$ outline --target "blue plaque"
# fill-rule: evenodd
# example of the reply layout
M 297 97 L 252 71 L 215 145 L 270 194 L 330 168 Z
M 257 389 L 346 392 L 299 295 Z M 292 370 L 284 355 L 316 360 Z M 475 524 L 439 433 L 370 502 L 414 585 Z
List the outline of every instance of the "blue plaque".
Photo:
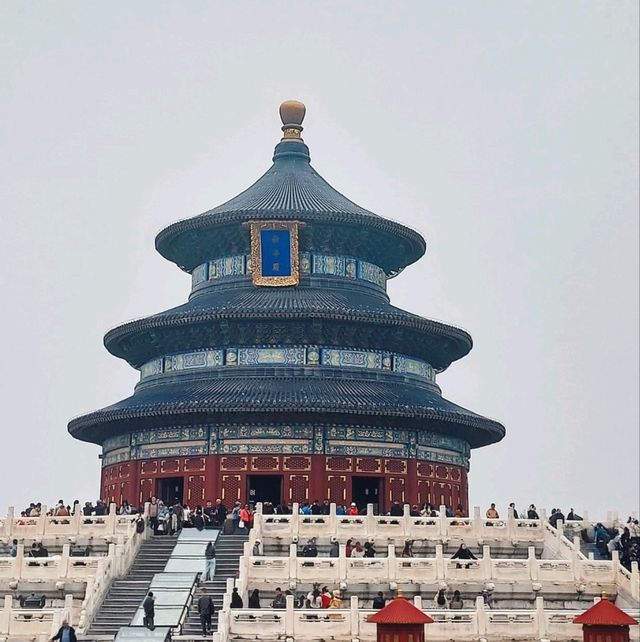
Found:
M 299 284 L 299 264 L 298 223 L 294 221 L 251 221 L 251 270 L 253 283 L 257 286 L 290 286 Z
M 260 231 L 261 255 L 261 272 L 263 277 L 289 277 L 292 275 L 291 252 L 291 232 L 287 229 L 263 229 Z

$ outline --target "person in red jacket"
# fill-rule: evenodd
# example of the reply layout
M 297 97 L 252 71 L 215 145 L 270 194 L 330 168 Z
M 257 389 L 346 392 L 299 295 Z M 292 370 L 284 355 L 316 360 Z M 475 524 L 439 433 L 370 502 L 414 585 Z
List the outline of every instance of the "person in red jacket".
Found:
M 250 509 L 248 504 L 245 504 L 240 510 L 239 514 L 241 523 L 244 523 L 244 527 L 248 531 L 251 527 L 252 517 L 252 513 Z
M 347 512 L 347 515 L 354 516 L 360 515 L 357 506 L 355 502 L 352 502 Z
M 330 592 L 329 591 L 327 586 L 324 586 L 321 591 L 321 601 L 322 607 L 323 609 L 328 608 L 331 602 L 332 596 Z

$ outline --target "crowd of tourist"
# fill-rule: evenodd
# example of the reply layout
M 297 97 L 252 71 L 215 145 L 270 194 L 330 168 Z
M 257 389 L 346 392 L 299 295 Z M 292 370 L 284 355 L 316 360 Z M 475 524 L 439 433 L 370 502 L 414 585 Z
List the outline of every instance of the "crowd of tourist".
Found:
M 117 514 L 137 516 L 136 527 L 140 533 L 148 526 L 156 534 L 174 534 L 183 528 L 210 529 L 223 529 L 228 521 L 230 533 L 246 533 L 252 528 L 255 514 L 253 505 L 237 501 L 229 508 L 219 499 L 191 508 L 177 498 L 171 505 L 152 496 L 149 500 L 147 523 L 143 517 L 144 506 L 131 506 L 125 499 L 116 510 Z M 593 539 L 602 556 L 611 559 L 613 551 L 618 551 L 621 563 L 630 570 L 632 562 L 640 562 L 640 527 L 637 519 L 629 517 L 623 528 L 607 529 L 599 522 L 595 525 Z M 106 516 L 109 512 L 109 504 L 99 499 L 94 503 L 88 501 L 83 504 L 77 499 L 70 505 L 60 499 L 45 511 L 45 515 L 64 520 L 80 512 L 87 523 L 95 516 Z M 372 543 L 349 540 L 345 544 L 346 557 L 373 557 L 377 554 Z M 299 505 L 299 514 L 307 516 L 321 516 L 330 514 L 330 499 L 316 500 Z M 548 521 L 554 527 L 583 519 L 572 507 L 566 515 L 560 508 L 554 508 L 549 512 Z M 507 510 L 509 515 L 516 519 L 539 520 L 540 513 L 534 504 L 530 504 L 526 511 L 519 512 L 512 501 Z M 294 504 L 264 502 L 262 509 L 263 515 L 287 515 L 292 513 Z M 410 516 L 435 518 L 440 516 L 440 508 L 426 502 L 423 506 L 414 505 L 409 508 Z M 347 505 L 338 505 L 335 512 L 339 516 L 357 516 L 366 514 L 366 506 L 358 506 L 354 501 Z M 39 517 L 44 513 L 42 502 L 31 502 L 20 514 L 19 519 Z M 312 540 L 306 543 L 299 554 L 304 557 L 313 557 L 318 555 L 316 542 Z M 485 514 L 488 526 L 501 518 L 495 503 L 491 503 Z M 460 503 L 454 510 L 445 505 L 445 515 L 452 518 L 469 516 Z M 395 500 L 386 515 L 390 517 L 403 517 L 405 507 Z M 41 545 L 34 544 L 29 552 L 30 557 L 46 556 L 48 551 Z M 462 546 L 453 559 L 474 560 L 473 553 Z M 413 556 L 413 541 L 407 541 L 401 554 L 404 558 Z M 339 543 L 332 540 L 330 556 L 339 557 Z M 17 552 L 17 540 L 13 540 L 10 549 L 10 555 L 15 556 Z M 590 538 L 585 528 L 581 534 L 587 542 Z
M 287 596 L 292 596 L 294 608 L 317 609 L 338 609 L 343 608 L 348 597 L 345 585 L 333 588 L 316 582 L 308 593 L 298 593 L 290 588 L 283 591 L 280 586 L 275 589 L 275 597 L 266 604 L 262 602 L 259 589 L 253 589 L 249 594 L 247 608 L 252 609 L 260 609 L 266 607 L 274 609 L 285 609 Z M 433 598 L 433 607 L 442 610 L 447 609 L 455 610 L 464 608 L 464 600 L 460 591 L 456 590 L 451 591 L 447 586 L 441 586 Z M 494 604 L 493 593 L 494 589 L 493 585 L 487 585 L 479 594 L 487 608 L 493 608 Z M 233 588 L 229 608 L 240 609 L 246 607 L 237 589 Z M 376 610 L 382 609 L 387 604 L 387 599 L 382 591 L 379 591 L 372 600 L 371 607 Z

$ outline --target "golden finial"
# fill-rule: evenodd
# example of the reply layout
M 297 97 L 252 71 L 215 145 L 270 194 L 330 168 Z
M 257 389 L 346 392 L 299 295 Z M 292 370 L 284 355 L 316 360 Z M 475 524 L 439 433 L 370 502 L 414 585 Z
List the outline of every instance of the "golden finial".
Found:
M 295 100 L 287 100 L 282 103 L 279 109 L 280 117 L 282 121 L 283 141 L 293 140 L 303 142 L 300 134 L 303 129 L 302 124 L 306 111 L 306 107 L 302 102 Z

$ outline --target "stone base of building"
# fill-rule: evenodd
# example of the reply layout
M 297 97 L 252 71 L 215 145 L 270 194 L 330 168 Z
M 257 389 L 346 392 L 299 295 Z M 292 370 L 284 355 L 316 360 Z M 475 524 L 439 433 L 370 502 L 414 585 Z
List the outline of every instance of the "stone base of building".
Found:
M 338 504 L 348 504 L 353 501 L 361 508 L 371 502 L 380 512 L 387 511 L 393 502 L 416 504 L 446 505 L 454 508 L 461 504 L 466 513 L 468 509 L 468 493 L 467 472 L 462 466 L 404 459 L 348 456 L 260 455 L 218 455 L 126 461 L 103 467 L 101 482 L 101 497 L 109 502 L 121 503 L 126 500 L 133 505 L 138 505 L 154 496 L 172 504 L 177 497 L 192 508 L 219 497 L 228 506 L 236 502 L 310 502 L 327 499 Z

